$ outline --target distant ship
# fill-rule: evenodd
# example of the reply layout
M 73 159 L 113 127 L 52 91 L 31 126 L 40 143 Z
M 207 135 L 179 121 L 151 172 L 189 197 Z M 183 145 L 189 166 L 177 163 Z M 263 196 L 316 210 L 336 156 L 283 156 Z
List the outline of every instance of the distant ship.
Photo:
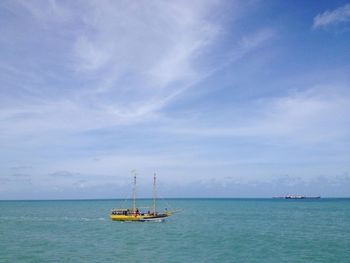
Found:
M 287 196 L 275 197 L 272 198 L 276 199 L 319 199 L 322 197 L 318 196 L 312 196 L 296 195 L 285 195 Z

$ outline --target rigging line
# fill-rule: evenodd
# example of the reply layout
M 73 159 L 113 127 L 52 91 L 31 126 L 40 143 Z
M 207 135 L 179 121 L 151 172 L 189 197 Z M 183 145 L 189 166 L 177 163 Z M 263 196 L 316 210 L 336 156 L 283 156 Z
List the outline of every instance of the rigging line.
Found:
M 121 208 L 125 207 L 124 206 L 127 202 L 127 201 L 131 199 L 130 192 L 131 187 L 132 183 L 130 181 L 125 187 L 127 188 L 123 191 L 125 191 L 122 196 L 126 197 L 125 198 L 125 199 L 120 198 L 118 204 L 120 207 Z
M 169 209 L 167 210 L 171 210 L 169 211 L 173 210 L 173 208 L 168 202 L 166 198 L 162 196 L 160 192 L 162 192 L 158 190 L 157 193 L 158 199 L 162 200 Z M 157 184 L 160 185 L 162 185 L 162 183 L 159 183 L 159 180 L 157 180 Z M 161 189 L 163 188 L 159 187 L 157 188 Z

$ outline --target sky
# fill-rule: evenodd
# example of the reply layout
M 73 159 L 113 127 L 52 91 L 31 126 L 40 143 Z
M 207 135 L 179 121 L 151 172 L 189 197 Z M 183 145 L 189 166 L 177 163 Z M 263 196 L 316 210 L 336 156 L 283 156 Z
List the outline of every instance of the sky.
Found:
M 257 0 L 239 1 L 148 1 L 27 1 L 5 0 L 0 3 L 0 199 L 48 199 L 121 198 L 131 195 L 132 171 L 137 170 L 138 196 L 147 197 L 151 193 L 153 173 L 157 173 L 159 195 L 165 197 L 266 197 L 296 194 L 344 197 L 350 195 L 350 1 L 261 1 Z

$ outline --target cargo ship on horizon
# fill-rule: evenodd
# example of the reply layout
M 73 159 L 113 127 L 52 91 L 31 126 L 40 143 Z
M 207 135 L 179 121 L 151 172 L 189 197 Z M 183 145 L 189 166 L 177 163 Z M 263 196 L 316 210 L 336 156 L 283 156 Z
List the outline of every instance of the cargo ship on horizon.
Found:
M 312 196 L 296 195 L 285 195 L 287 196 L 282 196 L 272 197 L 275 199 L 319 199 L 322 197 L 318 196 Z

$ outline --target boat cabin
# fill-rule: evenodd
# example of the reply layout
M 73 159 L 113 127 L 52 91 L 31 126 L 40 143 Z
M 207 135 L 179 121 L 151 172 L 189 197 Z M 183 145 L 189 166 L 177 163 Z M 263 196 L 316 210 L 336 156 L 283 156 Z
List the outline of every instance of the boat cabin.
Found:
M 126 215 L 130 214 L 130 210 L 128 209 L 113 209 L 112 211 L 111 209 L 111 214 L 114 215 Z

